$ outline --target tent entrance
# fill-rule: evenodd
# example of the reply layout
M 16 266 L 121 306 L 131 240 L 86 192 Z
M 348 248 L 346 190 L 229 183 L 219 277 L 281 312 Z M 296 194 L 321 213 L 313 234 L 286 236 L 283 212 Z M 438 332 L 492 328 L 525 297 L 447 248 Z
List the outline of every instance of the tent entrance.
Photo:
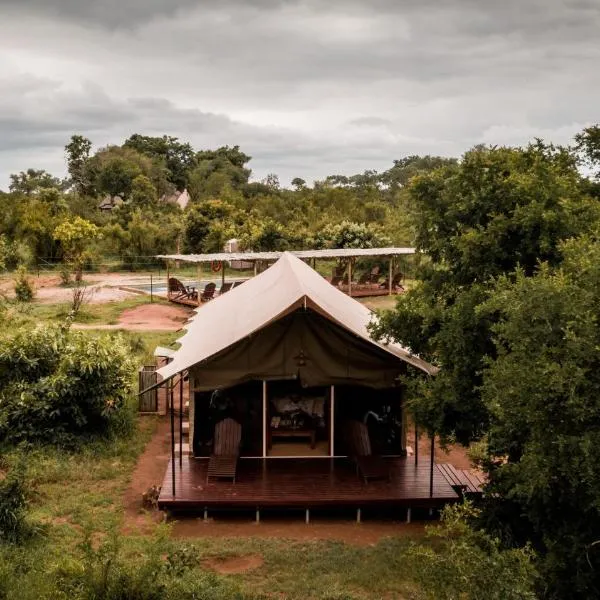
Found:
M 271 457 L 330 456 L 331 451 L 330 426 L 331 419 L 330 410 L 330 387 L 316 387 L 306 388 L 302 387 L 299 380 L 287 380 L 283 381 L 269 381 L 266 387 L 266 413 L 265 417 L 266 435 L 266 456 Z

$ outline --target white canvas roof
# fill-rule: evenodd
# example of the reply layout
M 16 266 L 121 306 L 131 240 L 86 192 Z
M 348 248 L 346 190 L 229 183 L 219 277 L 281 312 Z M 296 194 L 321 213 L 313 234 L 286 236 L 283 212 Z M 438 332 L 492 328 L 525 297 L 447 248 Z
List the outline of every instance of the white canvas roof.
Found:
M 172 362 L 157 371 L 165 380 L 207 359 L 258 331 L 294 309 L 306 303 L 345 329 L 413 366 L 429 374 L 434 374 L 438 369 L 396 343 L 383 344 L 372 339 L 367 328 L 375 316 L 369 309 L 334 286 L 296 256 L 286 252 L 276 263 L 262 273 L 230 291 L 198 308 L 186 327 L 186 333 L 179 340 L 181 347 L 176 353 Z

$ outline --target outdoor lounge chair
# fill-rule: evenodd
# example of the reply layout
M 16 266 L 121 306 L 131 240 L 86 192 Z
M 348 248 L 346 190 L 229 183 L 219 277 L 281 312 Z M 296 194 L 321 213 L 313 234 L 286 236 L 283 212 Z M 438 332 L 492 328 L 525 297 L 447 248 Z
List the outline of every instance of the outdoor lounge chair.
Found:
M 357 473 L 361 475 L 365 481 L 381 479 L 389 479 L 389 469 L 387 464 L 383 458 L 372 453 L 369 434 L 367 426 L 363 422 L 355 420 L 350 420 L 345 425 L 345 434 L 349 455 L 356 464 Z
M 380 267 L 376 265 L 371 269 L 370 276 L 370 283 L 374 284 L 378 284 L 380 277 L 380 271 L 381 271 Z
M 213 299 L 216 289 L 216 284 L 212 282 L 206 285 L 200 297 L 200 302 L 206 302 Z
M 401 282 L 404 277 L 404 273 L 398 272 L 393 276 L 392 281 L 392 290 L 396 292 L 404 292 L 405 290 L 404 286 L 402 286 Z M 387 279 L 379 286 L 382 288 L 387 289 L 389 286 L 389 278 L 385 278 Z
M 357 282 L 357 285 L 361 286 L 365 286 L 369 284 L 371 275 L 370 272 L 366 271 L 368 272 L 363 272 L 363 273 L 359 278 Z
M 224 282 L 219 291 L 219 295 L 221 295 L 229 291 L 234 286 L 234 282 Z
M 188 300 L 193 300 L 197 301 L 198 297 L 198 293 L 195 287 L 185 285 L 179 280 L 175 278 L 169 278 L 168 283 L 168 293 L 169 299 L 174 300 L 174 301 L 183 299 Z
M 230 418 L 226 418 L 216 424 L 215 428 L 214 437 L 213 450 L 209 460 L 207 480 L 212 478 L 219 479 L 230 479 L 235 482 L 242 428 L 238 422 Z

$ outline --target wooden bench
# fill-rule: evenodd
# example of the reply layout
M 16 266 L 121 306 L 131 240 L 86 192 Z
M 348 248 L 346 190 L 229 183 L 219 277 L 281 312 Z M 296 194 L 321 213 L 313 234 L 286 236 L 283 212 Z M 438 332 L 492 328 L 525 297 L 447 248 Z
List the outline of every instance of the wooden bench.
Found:
M 448 482 L 456 491 L 462 495 L 481 495 L 483 492 L 483 486 L 485 483 L 483 476 L 466 469 L 458 469 L 449 463 L 437 464 L 440 471 L 444 476 Z

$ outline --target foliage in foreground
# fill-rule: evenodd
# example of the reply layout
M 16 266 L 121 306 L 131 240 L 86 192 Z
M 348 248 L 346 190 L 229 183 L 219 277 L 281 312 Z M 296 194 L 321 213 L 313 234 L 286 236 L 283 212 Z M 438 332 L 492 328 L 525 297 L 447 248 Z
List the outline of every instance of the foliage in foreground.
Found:
M 31 557 L 28 548 L 0 548 L 0 600 L 55 600 L 59 599 L 80 600 L 191 600 L 250 600 L 256 596 L 242 592 L 238 585 L 214 574 L 197 568 L 174 551 L 164 532 L 160 532 L 146 543 L 143 556 L 127 555 L 122 548 L 123 539 L 115 532 L 101 544 L 96 544 L 89 531 L 82 543 L 73 555 L 63 557 L 53 564 L 40 564 L 38 556 Z
M 469 504 L 446 507 L 442 517 L 442 525 L 429 529 L 428 536 L 440 543 L 429 545 L 424 544 L 414 545 L 410 550 L 415 579 L 432 600 L 535 600 L 534 588 L 536 573 L 533 561 L 533 552 L 527 549 L 503 549 L 500 540 L 472 527 L 469 523 L 479 515 Z
M 23 460 L 6 473 L 2 473 L 2 465 L 0 465 L 0 542 L 17 543 L 21 541 L 29 531 L 27 519 L 28 490 L 25 478 L 25 468 Z
M 16 299 L 20 302 L 30 302 L 35 297 L 35 290 L 25 268 L 22 265 L 18 270 L 15 278 L 14 287 Z
M 539 566 L 545 582 L 545 595 L 552 598 L 600 598 L 600 464 L 597 453 L 600 446 L 600 321 L 600 241 L 594 234 L 564 244 L 564 261 L 560 269 L 553 271 L 545 265 L 535 277 L 529 278 L 519 273 L 513 282 L 504 277 L 498 281 L 497 291 L 483 309 L 499 316 L 494 331 L 498 357 L 489 366 L 484 378 L 483 395 L 492 415 L 489 440 L 491 486 L 487 509 L 488 524 L 510 544 L 522 544 L 529 540 L 543 557 Z
M 36 328 L 25 327 L 3 336 L 0 345 L 0 439 L 8 443 L 33 442 L 71 444 L 80 437 L 106 434 L 112 426 L 121 420 L 126 410 L 126 401 L 130 393 L 132 364 L 129 359 L 129 350 L 122 338 L 111 336 L 90 337 L 81 332 L 72 332 L 66 327 L 41 326 Z

